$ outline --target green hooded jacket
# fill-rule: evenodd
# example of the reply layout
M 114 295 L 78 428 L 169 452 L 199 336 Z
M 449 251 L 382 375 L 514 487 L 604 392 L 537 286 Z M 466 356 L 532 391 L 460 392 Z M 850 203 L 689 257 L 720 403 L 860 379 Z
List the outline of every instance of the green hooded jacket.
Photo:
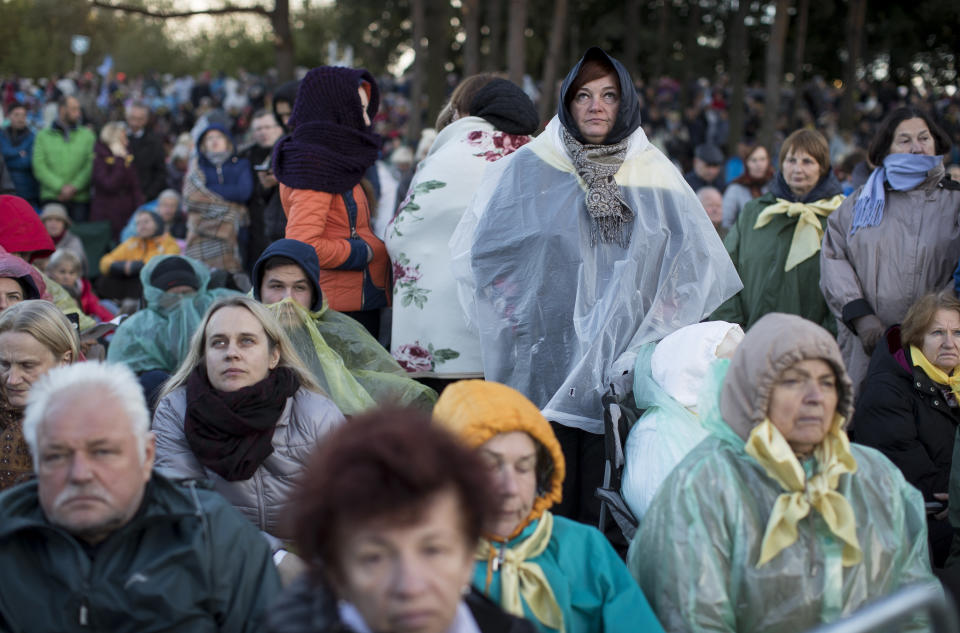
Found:
M 48 522 L 39 504 L 37 482 L 30 482 L 11 488 L 0 496 L 0 557 L 12 572 L 0 593 L 0 630 L 11 633 L 63 633 L 86 631 L 153 633 L 164 631 L 181 633 L 222 632 L 239 633 L 263 631 L 267 608 L 281 588 L 267 542 L 254 527 L 220 496 L 208 490 L 179 486 L 154 473 L 145 491 L 143 503 L 135 516 L 91 552 L 65 530 Z

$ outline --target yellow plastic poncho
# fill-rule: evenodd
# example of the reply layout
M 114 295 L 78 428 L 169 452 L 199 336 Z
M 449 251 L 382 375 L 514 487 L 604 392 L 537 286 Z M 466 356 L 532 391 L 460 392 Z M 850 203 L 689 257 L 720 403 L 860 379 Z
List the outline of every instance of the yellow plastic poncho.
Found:
M 420 408 L 429 412 L 438 398 L 434 391 L 410 378 L 382 346 L 356 320 L 328 308 L 325 296 L 321 309 L 316 312 L 306 310 L 290 298 L 267 306 L 279 320 L 300 355 L 318 382 L 345 415 L 352 415 L 378 405 L 387 403 Z

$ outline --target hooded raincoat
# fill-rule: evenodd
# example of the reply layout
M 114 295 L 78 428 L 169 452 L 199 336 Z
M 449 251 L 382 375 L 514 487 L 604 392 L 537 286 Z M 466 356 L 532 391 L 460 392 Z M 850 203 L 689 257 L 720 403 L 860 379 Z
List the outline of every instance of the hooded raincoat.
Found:
M 856 470 L 840 475 L 836 490 L 851 507 L 862 560 L 849 565 L 844 562 L 844 543 L 831 532 L 819 511 L 813 507 L 796 523 L 797 539 L 762 565 L 758 565 L 768 522 L 784 489 L 746 450 L 745 444 L 753 428 L 765 420 L 772 390 L 782 371 L 807 358 L 827 361 L 836 373 L 838 394 L 837 413 L 845 418 L 852 412 L 852 391 L 836 342 L 827 331 L 794 315 L 772 313 L 756 322 L 730 362 L 719 360 L 700 406 L 701 417 L 711 434 L 686 456 L 668 476 L 653 501 L 631 546 L 627 562 L 666 630 L 691 632 L 800 633 L 854 612 L 866 604 L 912 583 L 935 582 L 928 558 L 924 503 L 921 494 L 906 482 L 898 469 L 878 451 L 857 445 L 850 447 Z M 800 463 L 808 479 L 818 470 L 815 456 Z M 926 630 L 923 623 L 915 622 L 908 630 Z M 810 490 L 804 490 L 804 498 L 813 503 Z
M 636 518 L 641 521 L 658 488 L 676 464 L 709 433 L 701 424 L 697 412 L 698 397 L 707 377 L 710 365 L 717 359 L 718 349 L 729 333 L 738 341 L 743 335 L 739 325 L 718 321 L 689 325 L 669 335 L 659 343 L 647 343 L 639 352 L 635 369 L 633 391 L 637 408 L 645 412 L 631 429 L 624 447 L 625 463 L 622 480 L 622 497 Z
M 357 321 L 330 308 L 317 280 L 319 265 L 316 254 L 310 245 L 293 239 L 281 239 L 268 246 L 254 265 L 252 295 L 260 302 L 266 261 L 274 257 L 286 257 L 299 265 L 312 285 L 314 301 L 309 310 L 289 298 L 267 306 L 276 316 L 314 377 L 344 414 L 352 415 L 386 402 L 430 410 L 437 399 L 433 390 L 410 378 L 375 338 Z
M 434 410 L 434 418 L 475 449 L 498 434 L 519 431 L 528 433 L 539 447 L 536 467 L 539 491 L 530 514 L 509 540 L 485 535 L 478 548 L 473 585 L 509 612 L 528 618 L 542 632 L 588 633 L 593 632 L 658 632 L 663 630 L 655 618 L 645 597 L 606 538 L 595 528 L 554 515 L 547 510 L 560 499 L 565 468 L 561 448 L 549 424 L 533 405 L 515 390 L 497 383 L 470 380 L 454 383 L 445 389 Z M 531 539 L 543 540 L 538 553 L 524 557 L 521 552 L 529 548 Z M 524 579 L 517 584 L 517 573 Z
M 125 364 L 137 374 L 152 370 L 161 370 L 171 374 L 187 356 L 191 337 L 199 326 L 208 307 L 220 297 L 236 293 L 227 289 L 207 289 L 210 273 L 204 265 L 190 258 L 176 255 L 155 256 L 141 271 L 140 275 L 146 307 L 121 323 L 115 333 L 108 351 L 108 360 Z M 197 292 L 184 295 L 165 292 L 149 283 L 152 273 L 159 264 L 171 257 L 181 257 L 188 262 L 193 269 L 199 282 Z
M 532 400 L 549 420 L 597 434 L 602 434 L 602 396 L 610 384 L 632 369 L 638 347 L 702 319 L 742 287 L 731 261 L 697 198 L 670 161 L 650 143 L 640 126 L 639 102 L 626 68 L 596 48 L 586 54 L 602 56 L 617 70 L 622 93 L 616 122 L 605 142 L 626 141 L 625 157 L 614 177 L 619 193 L 636 216 L 623 227 L 629 244 L 605 243 L 591 244 L 591 218 L 586 209 L 586 192 L 561 137 L 562 126 L 576 137 L 580 135 L 564 105 L 540 136 L 509 156 L 489 165 L 479 189 L 450 241 L 454 272 L 467 318 L 479 331 L 485 378 L 510 385 Z M 562 103 L 584 60 L 571 70 L 561 89 Z

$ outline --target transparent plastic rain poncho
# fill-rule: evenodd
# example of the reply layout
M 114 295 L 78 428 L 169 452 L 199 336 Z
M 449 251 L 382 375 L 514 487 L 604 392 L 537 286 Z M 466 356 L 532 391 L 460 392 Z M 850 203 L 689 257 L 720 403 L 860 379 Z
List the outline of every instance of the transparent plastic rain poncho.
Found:
M 152 370 L 160 370 L 170 373 L 174 372 L 187 355 L 191 338 L 201 322 L 209 306 L 221 297 L 239 293 L 226 289 L 207 289 L 211 272 L 205 265 L 189 257 L 176 255 L 166 255 L 153 257 L 140 273 L 146 307 L 137 312 L 121 323 L 115 333 L 108 350 L 108 361 L 126 364 L 137 374 Z M 151 275 L 157 266 L 168 257 L 181 257 L 191 265 L 199 281 L 198 292 L 184 295 L 165 292 L 150 284 Z
M 635 366 L 633 392 L 637 408 L 645 411 L 631 429 L 625 444 L 625 465 L 622 481 L 622 496 L 636 518 L 641 521 L 655 493 L 674 466 L 708 434 L 700 422 L 697 412 L 698 397 L 711 365 L 717 358 L 718 348 L 731 331 L 735 342 L 744 336 L 739 325 L 716 320 L 687 326 L 669 335 L 659 343 L 648 343 L 640 349 Z
M 433 390 L 410 378 L 383 347 L 356 320 L 328 308 L 325 296 L 321 310 L 312 313 L 289 298 L 267 306 L 277 317 L 298 352 L 318 382 L 345 415 L 353 415 L 377 405 L 389 403 L 431 410 L 438 397 Z
M 837 491 L 849 501 L 856 516 L 857 533 L 864 560 L 850 567 L 842 567 L 842 543 L 833 537 L 819 513 L 814 510 L 798 523 L 798 539 L 762 567 L 757 568 L 763 536 L 776 499 L 784 491 L 744 450 L 744 441 L 720 418 L 718 393 L 730 361 L 715 361 L 699 404 L 702 422 L 711 434 L 681 460 L 659 489 L 630 548 L 627 563 L 666 631 L 761 633 L 801 633 L 854 612 L 870 602 L 912 583 L 935 582 L 928 559 L 924 502 L 919 492 L 906 482 L 897 468 L 876 450 L 852 444 L 852 452 L 859 467 L 854 474 L 842 476 Z M 917 620 L 902 631 L 928 631 L 925 623 Z M 810 477 L 813 459 L 802 462 Z
M 560 139 L 560 124 L 556 116 L 536 140 L 488 167 L 483 182 L 450 241 L 454 272 L 468 320 L 479 329 L 485 378 L 512 385 L 539 406 L 547 419 L 602 434 L 602 396 L 612 379 L 632 370 L 638 347 L 700 320 L 742 287 L 732 263 L 698 199 L 669 160 L 648 142 L 641 127 L 630 136 L 624 162 L 615 177 L 625 199 L 636 214 L 627 250 L 615 244 L 590 245 L 590 223 L 582 180 L 577 176 Z

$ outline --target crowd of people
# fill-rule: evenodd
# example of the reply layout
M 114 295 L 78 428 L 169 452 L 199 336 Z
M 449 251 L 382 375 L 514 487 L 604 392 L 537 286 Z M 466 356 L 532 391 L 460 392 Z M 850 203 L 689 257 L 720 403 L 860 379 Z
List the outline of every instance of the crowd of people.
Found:
M 796 94 L 802 121 L 768 148 L 755 142 L 757 99 L 746 102 L 749 140 L 727 158 L 725 92 L 706 85 L 682 115 L 671 109 L 678 92 L 670 82 L 640 83 L 609 53 L 592 46 L 562 80 L 556 116 L 540 122 L 530 94 L 492 72 L 462 79 L 415 153 L 398 132 L 408 111 L 399 88 L 361 69 L 321 66 L 288 84 L 269 86 L 221 78 L 116 80 L 97 98 L 92 78 L 5 82 L 0 243 L 0 554 L 20 578 L 0 595 L 0 631 L 338 631 L 392 633 L 715 631 L 803 633 L 913 584 L 960 596 L 960 369 L 960 184 L 950 177 L 960 106 L 885 90 L 865 96 L 855 134 L 837 133 L 824 84 Z M 623 454 L 622 523 L 608 524 L 598 497 L 610 451 Z M 603 424 L 611 393 L 640 416 L 619 446 Z M 929 631 L 930 622 L 917 613 L 904 630 Z

